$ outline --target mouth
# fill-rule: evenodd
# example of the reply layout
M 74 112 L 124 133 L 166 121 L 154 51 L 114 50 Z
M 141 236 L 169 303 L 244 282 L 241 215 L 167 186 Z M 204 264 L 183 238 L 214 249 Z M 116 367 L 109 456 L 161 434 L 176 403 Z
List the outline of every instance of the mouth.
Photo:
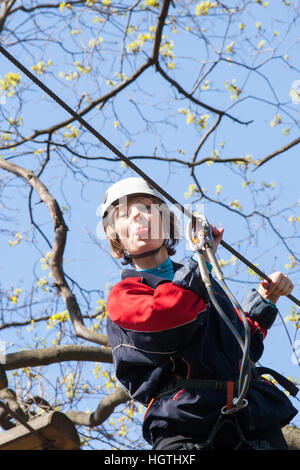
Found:
M 146 227 L 139 227 L 136 231 L 135 229 L 135 234 L 138 236 L 145 235 L 149 233 L 149 229 Z

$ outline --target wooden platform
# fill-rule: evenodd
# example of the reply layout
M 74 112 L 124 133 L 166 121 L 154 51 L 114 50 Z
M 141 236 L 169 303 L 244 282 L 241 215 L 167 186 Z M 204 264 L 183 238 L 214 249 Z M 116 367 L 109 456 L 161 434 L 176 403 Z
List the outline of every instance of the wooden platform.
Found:
M 75 426 L 71 420 L 64 414 L 60 412 L 54 411 L 28 421 L 28 425 L 39 433 L 40 436 L 32 432 L 21 424 L 11 429 L 0 434 L 0 450 L 76 450 L 80 449 L 80 440 Z

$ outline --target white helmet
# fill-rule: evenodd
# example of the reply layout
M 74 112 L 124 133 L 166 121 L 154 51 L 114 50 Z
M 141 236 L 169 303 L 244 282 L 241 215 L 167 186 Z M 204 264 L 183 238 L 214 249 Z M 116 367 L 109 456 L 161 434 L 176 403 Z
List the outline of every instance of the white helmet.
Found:
M 102 207 L 102 223 L 105 228 L 108 212 L 113 209 L 115 203 L 120 199 L 134 194 L 137 195 L 150 195 L 156 197 L 164 203 L 165 202 L 160 193 L 154 188 L 145 180 L 141 178 L 137 177 L 133 177 L 121 180 L 111 186 L 106 192 L 103 200 Z

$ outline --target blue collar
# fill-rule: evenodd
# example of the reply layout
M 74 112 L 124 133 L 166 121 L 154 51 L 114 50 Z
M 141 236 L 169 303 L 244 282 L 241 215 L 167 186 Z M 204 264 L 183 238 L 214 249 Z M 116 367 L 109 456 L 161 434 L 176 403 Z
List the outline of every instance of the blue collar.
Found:
M 171 280 L 173 280 L 175 274 L 173 264 L 170 258 L 168 258 L 165 262 L 153 268 L 139 270 L 135 270 L 137 273 L 142 272 L 146 272 L 150 274 L 164 278 Z

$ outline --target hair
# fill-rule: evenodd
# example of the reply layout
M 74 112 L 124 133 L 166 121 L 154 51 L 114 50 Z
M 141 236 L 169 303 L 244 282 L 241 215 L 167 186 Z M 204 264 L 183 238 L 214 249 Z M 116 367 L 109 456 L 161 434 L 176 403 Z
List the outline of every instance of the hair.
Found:
M 141 196 L 146 197 L 159 206 L 163 224 L 164 232 L 167 237 L 164 242 L 163 246 L 167 248 L 168 255 L 173 256 L 176 252 L 175 246 L 178 242 L 179 232 L 177 220 L 175 214 L 169 209 L 168 205 L 161 200 L 153 196 L 145 194 L 146 195 L 139 195 L 135 194 L 127 196 L 127 202 L 129 203 Z M 115 230 L 114 223 L 114 213 L 118 206 L 118 201 L 115 202 L 115 210 L 112 210 L 108 217 L 107 223 L 104 229 L 107 237 L 114 257 L 118 259 L 123 258 L 122 264 L 125 265 L 130 264 L 134 265 L 133 261 L 123 249 L 119 236 Z M 166 226 L 166 222 L 168 222 L 168 226 Z

